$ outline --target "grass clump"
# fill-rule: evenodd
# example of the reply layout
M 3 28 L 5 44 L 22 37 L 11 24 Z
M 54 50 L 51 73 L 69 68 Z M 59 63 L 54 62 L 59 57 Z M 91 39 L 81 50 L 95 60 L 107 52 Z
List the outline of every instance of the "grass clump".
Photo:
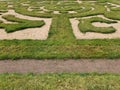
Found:
M 91 18 L 85 19 L 81 19 L 79 20 L 80 22 L 78 26 L 79 26 L 80 31 L 84 33 L 89 32 L 93 32 L 102 33 L 106 33 L 104 34 L 108 33 L 112 33 L 116 31 L 117 30 L 112 27 L 113 26 L 109 27 L 96 27 L 92 25 L 92 23 L 97 22 L 105 23 L 109 24 L 114 23 L 118 23 L 115 21 L 105 20 L 105 19 L 97 17 L 93 17 Z
M 18 18 L 12 15 L 7 15 L 2 17 L 7 20 L 13 22 L 17 22 L 13 24 L 14 23 L 10 24 L 2 23 L 0 24 L 0 28 L 5 28 L 6 32 L 8 33 L 13 32 L 24 29 L 31 28 L 40 27 L 44 25 L 45 24 L 44 21 L 32 20 L 27 20 Z
M 4 22 L 0 20 L 0 24 Z
M 0 1 L 0 13 L 4 13 L 7 12 L 7 8 L 8 10 L 7 6 L 7 2 L 3 1 Z

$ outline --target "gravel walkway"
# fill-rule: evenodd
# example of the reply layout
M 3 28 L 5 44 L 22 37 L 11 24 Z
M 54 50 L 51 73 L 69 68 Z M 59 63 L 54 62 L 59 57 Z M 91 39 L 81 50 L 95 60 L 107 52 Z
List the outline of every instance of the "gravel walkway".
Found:
M 103 59 L 95 60 L 86 60 L 80 59 L 82 60 L 18 60 L 14 61 L 10 60 L 1 60 L 0 63 L 0 73 L 31 73 L 29 72 L 38 73 L 53 73 L 70 72 L 78 72 L 82 73 L 91 72 L 110 73 L 120 73 L 120 60 L 106 60 L 108 59 L 101 60 Z

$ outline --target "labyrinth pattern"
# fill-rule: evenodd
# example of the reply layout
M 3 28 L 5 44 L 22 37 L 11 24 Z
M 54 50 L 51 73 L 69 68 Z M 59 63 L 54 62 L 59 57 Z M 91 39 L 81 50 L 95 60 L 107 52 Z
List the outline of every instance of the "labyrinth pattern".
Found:
M 67 39 L 71 38 L 78 39 L 99 39 L 108 38 L 106 39 L 113 38 L 120 38 L 120 1 L 118 0 L 96 0 L 92 1 L 88 0 L 78 0 L 66 1 L 68 0 L 62 1 L 53 1 L 43 0 L 45 1 L 39 0 L 35 0 L 33 3 L 33 0 L 21 0 L 17 1 L 12 0 L 10 1 L 0 1 L 0 28 L 0 38 L 1 40 L 6 39 L 36 39 L 40 40 L 53 39 Z

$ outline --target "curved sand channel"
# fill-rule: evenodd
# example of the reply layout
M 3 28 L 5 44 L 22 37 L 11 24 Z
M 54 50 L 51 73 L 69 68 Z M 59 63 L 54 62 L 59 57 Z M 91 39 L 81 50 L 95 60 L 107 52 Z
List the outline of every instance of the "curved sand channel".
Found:
M 115 7 L 120 7 L 120 5 L 118 4 L 116 4 L 108 2 L 106 3 Z
M 2 16 L 5 15 L 11 14 L 9 15 L 14 15 L 19 18 L 30 20 L 44 20 L 45 24 L 45 25 L 39 28 L 30 28 L 19 31 L 18 31 L 11 33 L 6 33 L 4 29 L 0 29 L 0 40 L 9 39 L 7 40 L 17 39 L 21 39 L 19 40 L 26 39 L 33 39 L 46 40 L 48 36 L 49 30 L 51 23 L 52 19 L 48 18 L 40 18 L 27 16 L 16 13 L 14 10 L 10 10 L 6 13 L 2 14 Z M 9 23 L 5 20 L 0 18 L 0 20 L 1 20 L 5 23 Z
M 70 19 L 71 24 L 73 29 L 73 32 L 76 38 L 79 39 L 109 39 L 116 38 L 120 38 L 120 21 L 116 21 L 119 23 L 110 24 L 102 23 L 97 22 L 93 23 L 92 24 L 97 27 L 106 27 L 113 26 L 116 30 L 116 32 L 111 34 L 105 34 L 92 32 L 88 32 L 84 34 L 81 32 L 80 31 L 78 26 L 79 22 L 80 21 L 74 18 L 72 19 Z M 99 15 L 96 17 L 101 17 L 105 19 L 108 19 L 103 16 L 104 15 Z M 88 18 L 95 17 L 97 16 L 93 16 L 89 17 L 82 17 L 84 18 Z

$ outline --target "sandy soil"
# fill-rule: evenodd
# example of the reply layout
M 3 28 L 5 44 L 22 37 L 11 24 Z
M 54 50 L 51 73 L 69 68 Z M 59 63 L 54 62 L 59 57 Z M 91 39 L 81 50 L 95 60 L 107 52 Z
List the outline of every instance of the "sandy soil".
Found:
M 107 4 L 111 5 L 115 7 L 120 7 L 120 5 L 111 3 L 108 2 Z
M 61 4 L 61 2 L 58 2 L 57 5 Z
M 21 3 L 22 6 L 29 6 L 29 4 L 25 3 Z
M 92 7 L 91 8 L 92 11 L 96 9 Z
M 82 1 L 81 0 L 77 0 L 78 3 L 82 3 Z
M 106 7 L 108 13 L 109 12 L 111 11 L 106 4 L 105 9 Z
M 58 11 L 53 11 L 54 14 L 60 14 L 60 12 Z
M 3 12 L 1 16 L 0 14 L 0 20 L 4 22 L 5 23 L 14 23 L 16 22 L 12 22 L 5 20 L 7 19 L 2 18 Z
M 7 1 L 8 6 L 9 5 L 13 5 L 13 2 L 11 2 Z
M 44 11 L 50 11 L 46 9 L 45 8 L 45 7 L 43 6 L 39 8 Z
M 13 5 L 8 5 L 8 8 L 13 8 Z
M 21 39 L 19 40 L 24 39 L 36 39 L 43 40 L 47 39 L 49 31 L 49 30 L 51 23 L 52 19 L 42 18 L 33 17 L 22 15 L 17 13 L 13 10 L 9 10 L 8 12 L 3 14 L 2 16 L 5 15 L 9 14 L 14 15 L 19 18 L 31 20 L 44 20 L 45 21 L 45 25 L 43 27 L 37 28 L 30 28 L 19 31 L 18 31 L 11 33 L 6 33 L 4 29 L 0 29 L 0 40 L 7 39 Z M 1 20 L 6 23 L 12 23 L 10 22 L 9 22 L 1 18 L 0 19 Z
M 82 9 L 85 9 L 85 7 L 82 7 Z
M 105 59 L 97 60 L 85 60 L 81 59 L 83 60 L 19 60 L 15 61 L 9 60 L 4 60 L 0 61 L 0 73 L 27 73 L 31 72 L 36 73 L 55 73 L 68 72 L 72 72 L 87 73 L 91 72 L 108 73 L 120 73 L 120 60 L 109 60 Z
M 73 32 L 77 40 L 78 39 L 109 39 L 116 38 L 120 38 L 120 21 L 118 21 L 118 23 L 111 24 L 99 23 L 100 22 L 93 23 L 94 26 L 99 27 L 104 27 L 113 26 L 117 31 L 115 33 L 109 34 L 105 34 L 90 32 L 86 32 L 88 33 L 84 34 L 81 32 L 80 31 L 78 27 L 79 21 L 77 19 L 73 18 L 74 19 L 70 19 L 71 25 L 72 23 Z M 103 17 L 101 18 L 108 19 L 106 18 L 102 15 L 98 15 L 98 17 Z M 89 18 L 94 17 L 96 16 L 93 16 L 89 17 L 83 17 L 85 18 Z
M 33 11 L 34 10 L 30 7 L 29 6 L 27 10 L 29 11 Z
M 69 11 L 67 12 L 71 14 L 78 13 L 76 11 Z

